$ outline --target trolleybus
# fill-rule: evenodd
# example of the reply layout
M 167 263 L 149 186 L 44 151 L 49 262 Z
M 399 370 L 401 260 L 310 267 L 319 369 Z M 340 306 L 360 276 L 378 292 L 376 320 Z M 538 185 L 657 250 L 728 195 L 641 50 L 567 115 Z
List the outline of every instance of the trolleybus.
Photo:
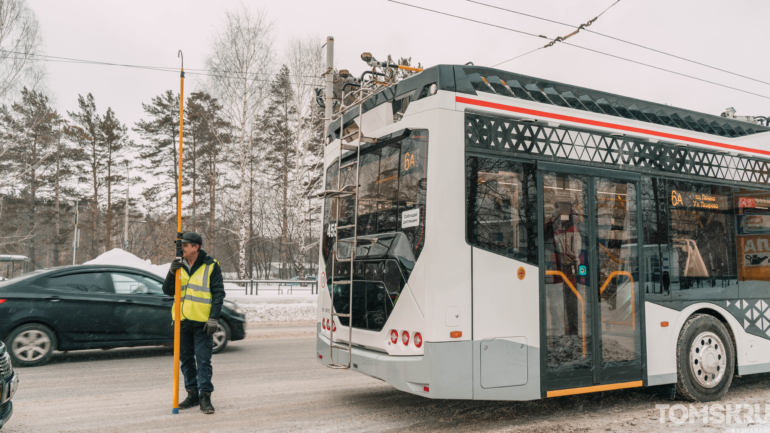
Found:
M 403 391 L 436 399 L 527 400 L 617 389 L 672 384 L 683 398 L 699 401 L 719 400 L 728 389 L 734 376 L 770 372 L 770 127 L 479 66 L 437 65 L 392 85 L 371 85 L 355 105 L 344 106 L 327 129 L 325 153 L 324 229 L 321 236 L 316 361 L 328 366 L 351 369 L 382 380 Z

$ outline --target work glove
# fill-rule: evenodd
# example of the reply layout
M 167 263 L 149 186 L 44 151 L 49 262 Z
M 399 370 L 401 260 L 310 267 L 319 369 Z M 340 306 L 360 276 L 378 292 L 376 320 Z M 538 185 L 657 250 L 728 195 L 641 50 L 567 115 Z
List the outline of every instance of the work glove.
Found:
M 182 260 L 181 258 L 177 258 L 171 262 L 169 270 L 170 273 L 175 274 L 177 270 L 181 269 L 183 267 Z
M 217 331 L 218 327 L 218 321 L 217 319 L 209 318 L 203 328 L 207 335 L 212 335 Z

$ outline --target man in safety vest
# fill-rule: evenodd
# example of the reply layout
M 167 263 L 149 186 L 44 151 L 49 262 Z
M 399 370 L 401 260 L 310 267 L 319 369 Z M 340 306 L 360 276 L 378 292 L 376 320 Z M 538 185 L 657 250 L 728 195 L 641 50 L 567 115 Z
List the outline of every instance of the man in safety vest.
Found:
M 162 289 L 166 295 L 173 296 L 175 292 L 175 278 L 176 270 L 181 269 L 181 320 L 180 353 L 181 370 L 184 376 L 185 388 L 188 394 L 187 398 L 178 405 L 181 410 L 199 405 L 201 410 L 207 414 L 212 414 L 215 410 L 211 403 L 210 396 L 214 389 L 211 379 L 213 372 L 211 362 L 213 344 L 213 335 L 218 329 L 218 321 L 225 296 L 223 279 L 219 263 L 202 250 L 202 238 L 198 233 L 190 232 L 184 234 L 182 238 L 183 259 L 172 262 Z M 172 319 L 174 316 L 174 309 L 172 305 Z

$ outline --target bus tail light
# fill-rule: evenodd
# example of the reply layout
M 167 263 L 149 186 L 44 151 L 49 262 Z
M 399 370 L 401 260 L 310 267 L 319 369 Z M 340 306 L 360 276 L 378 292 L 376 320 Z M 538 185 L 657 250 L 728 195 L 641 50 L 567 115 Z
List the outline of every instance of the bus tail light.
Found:
M 4 303 L 5 301 L 6 303 L 6 299 L 0 299 L 0 304 Z
M 398 332 L 395 330 L 391 330 L 390 335 L 391 342 L 394 344 L 396 344 L 398 340 Z
M 332 332 L 336 332 L 336 322 L 332 321 Z
M 422 338 L 420 333 L 418 332 L 417 331 L 414 335 L 414 343 L 417 348 L 420 348 L 422 344 Z
M 407 347 L 410 339 L 410 336 L 408 332 L 407 331 L 403 331 L 401 336 L 402 338 L 402 343 Z

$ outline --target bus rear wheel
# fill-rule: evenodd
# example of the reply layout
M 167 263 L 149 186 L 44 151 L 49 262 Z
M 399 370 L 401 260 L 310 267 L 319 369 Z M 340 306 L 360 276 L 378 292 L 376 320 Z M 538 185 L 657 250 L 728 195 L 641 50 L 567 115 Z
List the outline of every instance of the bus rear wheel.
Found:
M 719 320 L 712 316 L 703 314 L 697 314 L 690 317 L 685 323 L 680 333 L 677 345 L 677 393 L 681 398 L 691 401 L 706 402 L 715 401 L 721 399 L 730 387 L 733 377 L 735 359 L 732 341 L 726 328 Z

